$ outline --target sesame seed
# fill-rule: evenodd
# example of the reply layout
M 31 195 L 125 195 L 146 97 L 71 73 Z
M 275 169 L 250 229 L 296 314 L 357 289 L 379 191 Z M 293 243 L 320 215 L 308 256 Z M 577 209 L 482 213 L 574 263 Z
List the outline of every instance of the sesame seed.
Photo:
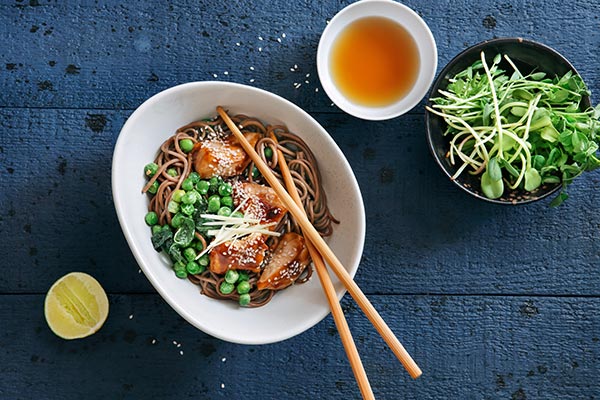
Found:
M 236 42 L 236 46 L 240 46 L 241 45 L 240 42 Z
M 224 71 L 224 75 L 228 75 L 229 74 L 228 71 Z
M 295 72 L 294 68 L 290 68 L 291 73 L 292 72 Z
M 157 340 L 156 342 L 156 339 L 152 339 L 152 343 L 151 341 L 152 344 L 156 344 Z
M 224 389 L 225 387 L 224 383 L 221 383 L 221 389 Z
M 133 318 L 133 314 L 130 314 L 129 317 L 130 320 L 134 319 Z
M 183 355 L 183 351 L 180 351 L 179 354 L 182 355 Z
M 174 340 L 173 343 L 175 345 L 177 345 L 177 341 Z
M 213 77 L 216 78 L 218 77 L 218 75 L 213 73 Z
M 309 81 L 307 80 L 304 81 L 306 82 L 304 83 L 309 84 Z
M 281 38 L 277 38 L 277 40 L 280 44 L 282 42 Z
M 252 71 L 253 71 L 256 69 L 252 66 L 251 66 L 248 68 Z
M 315 92 L 318 92 L 319 90 L 319 88 L 315 88 Z
M 261 52 L 262 52 L 262 47 L 258 47 L 258 51 Z
M 298 67 L 296 63 L 294 66 L 294 69 L 297 69 Z
M 263 40 L 262 36 L 258 36 L 258 39 L 262 41 Z
M 297 90 L 301 85 L 300 82 L 296 87 Z
M 226 362 L 226 358 L 224 356 L 221 361 L 224 362 Z
M 332 103 L 329 105 L 333 107 L 334 105 L 334 103 Z
M 310 73 L 307 73 L 306 76 L 307 78 L 310 77 Z
M 281 36 L 283 37 L 281 38 L 283 38 L 287 37 L 286 36 L 285 32 L 284 34 L 283 32 Z
M 250 83 L 253 83 L 255 80 L 256 79 L 250 79 Z
M 181 345 L 179 342 L 177 345 L 177 348 L 180 348 L 181 346 Z

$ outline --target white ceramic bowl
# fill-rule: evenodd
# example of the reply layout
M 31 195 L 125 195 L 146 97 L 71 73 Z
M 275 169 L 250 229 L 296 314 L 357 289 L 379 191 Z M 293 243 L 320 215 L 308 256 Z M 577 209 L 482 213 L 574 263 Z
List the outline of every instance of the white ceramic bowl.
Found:
M 324 129 L 309 115 L 291 102 L 269 92 L 239 84 L 220 82 L 195 82 L 181 85 L 163 91 L 143 103 L 130 117 L 122 128 L 115 147 L 112 169 L 112 188 L 115 207 L 122 230 L 139 265 L 152 284 L 173 309 L 194 326 L 211 335 L 227 341 L 244 344 L 264 344 L 284 340 L 311 328 L 330 312 L 316 273 L 308 283 L 290 287 L 275 295 L 271 302 L 265 306 L 253 309 L 240 308 L 235 302 L 214 300 L 199 293 L 199 287 L 187 281 L 176 278 L 166 257 L 153 249 L 150 238 L 151 234 L 144 221 L 149 198 L 140 192 L 145 183 L 143 166 L 154 159 L 162 142 L 174 133 L 177 128 L 196 120 L 216 115 L 215 106 L 222 105 L 233 114 L 241 113 L 257 117 L 267 123 L 284 124 L 293 132 L 302 137 L 313 150 L 318 161 L 331 212 L 341 221 L 327 242 L 351 275 L 355 274 L 362 254 L 365 232 L 365 215 L 361 194 L 354 175 L 342 152 Z M 339 298 L 345 291 L 338 280 L 332 275 Z
M 362 0 L 345 7 L 329 22 L 320 39 L 317 55 L 317 67 L 320 80 L 324 89 L 332 101 L 341 109 L 351 115 L 368 120 L 383 120 L 393 118 L 406 113 L 419 103 L 426 94 L 435 76 L 437 65 L 437 50 L 434 37 L 425 22 L 412 10 L 406 6 L 391 0 Z M 332 46 L 339 34 L 351 23 L 365 17 L 384 17 L 393 20 L 403 26 L 413 37 L 417 45 L 420 58 L 420 67 L 417 79 L 409 93 L 393 104 L 381 107 L 370 107 L 357 104 L 346 98 L 335 85 L 332 79 L 330 71 L 330 56 Z

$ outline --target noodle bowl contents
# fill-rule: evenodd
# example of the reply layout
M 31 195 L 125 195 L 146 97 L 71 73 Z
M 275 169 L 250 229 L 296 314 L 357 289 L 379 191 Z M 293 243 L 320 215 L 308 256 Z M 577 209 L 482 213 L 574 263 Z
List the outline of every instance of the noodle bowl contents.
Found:
M 203 294 L 216 299 L 230 299 L 246 307 L 258 307 L 268 303 L 276 292 L 289 286 L 306 282 L 312 275 L 311 260 L 299 227 L 273 189 L 268 186 L 258 170 L 220 117 L 191 123 L 178 129 L 175 134 L 163 143 L 155 160 L 145 166 L 144 172 L 148 180 L 142 191 L 150 195 L 149 210 L 145 218 L 152 231 L 152 242 L 155 249 L 169 255 L 176 276 L 199 285 Z M 281 125 L 266 125 L 254 118 L 238 114 L 232 118 L 246 138 L 277 177 L 281 179 L 278 163 L 278 149 L 285 158 L 309 219 L 323 237 L 331 235 L 333 224 L 338 222 L 329 211 L 315 157 L 304 141 Z

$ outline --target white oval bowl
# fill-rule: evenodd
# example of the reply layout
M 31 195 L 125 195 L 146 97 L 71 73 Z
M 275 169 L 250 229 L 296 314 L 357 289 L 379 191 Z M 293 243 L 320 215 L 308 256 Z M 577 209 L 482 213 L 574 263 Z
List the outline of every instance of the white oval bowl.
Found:
M 365 212 L 360 190 L 351 168 L 340 149 L 326 131 L 308 114 L 292 103 L 272 93 L 240 84 L 220 82 L 193 82 L 171 88 L 157 94 L 142 104 L 128 119 L 121 131 L 115 147 L 112 166 L 112 187 L 114 203 L 120 224 L 130 248 L 142 270 L 155 288 L 174 310 L 190 323 L 205 332 L 220 339 L 241 344 L 263 344 L 281 341 L 303 332 L 321 321 L 330 311 L 316 274 L 305 284 L 292 286 L 276 294 L 269 304 L 255 309 L 240 308 L 235 302 L 214 300 L 200 294 L 198 286 L 176 277 L 166 256 L 154 250 L 151 243 L 151 233 L 144 221 L 149 199 L 141 190 L 146 180 L 143 173 L 144 165 L 154 160 L 160 145 L 180 127 L 193 121 L 216 115 L 215 106 L 222 105 L 232 114 L 244 114 L 256 117 L 269 124 L 283 124 L 307 142 L 317 158 L 331 211 L 342 222 L 335 226 L 333 235 L 327 239 L 331 248 L 352 276 L 356 273 L 362 253 L 365 234 Z M 339 299 L 344 293 L 343 285 L 331 274 Z
M 390 0 L 362 0 L 347 6 L 335 15 L 324 30 L 319 42 L 317 54 L 317 66 L 319 78 L 322 86 L 332 101 L 341 109 L 347 113 L 356 117 L 368 120 L 384 120 L 394 118 L 411 110 L 427 93 L 434 78 L 437 67 L 437 50 L 435 40 L 429 28 L 422 18 L 407 6 Z M 375 107 L 364 106 L 350 101 L 336 86 L 332 78 L 330 68 L 330 59 L 331 49 L 338 36 L 348 25 L 357 20 L 366 17 L 384 17 L 392 20 L 403 26 L 411 35 L 415 41 L 418 48 L 420 60 L 419 72 L 414 85 L 408 93 L 396 102 L 387 106 Z

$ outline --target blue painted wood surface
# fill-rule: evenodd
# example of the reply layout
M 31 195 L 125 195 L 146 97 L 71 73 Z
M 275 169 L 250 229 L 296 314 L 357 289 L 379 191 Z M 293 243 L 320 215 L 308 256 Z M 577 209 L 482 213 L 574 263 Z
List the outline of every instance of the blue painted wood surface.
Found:
M 206 1 L 156 2 L 9 0 L 0 1 L 0 250 L 0 398 L 153 398 L 337 399 L 360 398 L 331 317 L 306 333 L 279 344 L 264 346 L 238 346 L 216 340 L 189 326 L 162 301 L 139 271 L 119 229 L 113 209 L 110 190 L 110 167 L 113 146 L 123 122 L 142 101 L 160 90 L 187 81 L 216 79 L 252 84 L 284 96 L 310 112 L 328 130 L 345 153 L 356 174 L 364 196 L 368 224 L 364 255 L 356 279 L 424 370 L 424 377 L 412 382 L 349 298 L 343 304 L 376 395 L 381 399 L 578 399 L 599 397 L 600 319 L 599 173 L 590 174 L 574 183 L 568 203 L 557 209 L 549 209 L 546 202 L 520 207 L 499 207 L 478 202 L 459 191 L 443 177 L 426 149 L 421 105 L 401 118 L 384 122 L 364 122 L 339 112 L 323 92 L 316 77 L 315 57 L 320 31 L 346 1 L 258 2 L 243 1 L 224 3 Z M 440 68 L 463 48 L 492 37 L 523 36 L 551 45 L 570 59 L 592 89 L 595 103 L 600 89 L 600 14 L 597 1 L 424 1 L 406 1 L 428 22 L 438 43 Z M 55 278 L 77 269 L 96 275 L 109 293 L 112 311 L 100 333 L 81 341 L 65 342 L 52 335 L 43 318 L 43 296 Z

